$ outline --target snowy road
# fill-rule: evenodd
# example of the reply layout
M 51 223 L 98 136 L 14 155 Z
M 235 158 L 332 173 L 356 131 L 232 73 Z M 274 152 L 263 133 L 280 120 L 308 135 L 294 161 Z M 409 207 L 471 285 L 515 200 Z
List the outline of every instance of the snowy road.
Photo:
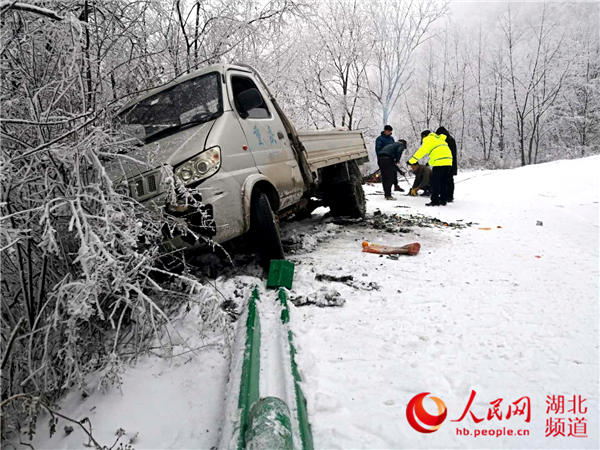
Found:
M 437 228 L 415 228 L 408 234 L 393 234 L 366 228 L 328 225 L 330 234 L 313 252 L 292 257 L 298 263 L 295 290 L 306 294 L 327 283 L 339 291 L 347 302 L 340 308 L 299 307 L 292 310 L 292 325 L 296 334 L 316 447 L 321 448 L 571 447 L 598 448 L 598 178 L 600 157 L 563 161 L 513 170 L 471 172 L 457 178 L 456 202 L 444 208 L 425 208 L 423 198 L 396 197 L 398 201 L 385 201 L 378 193 L 380 185 L 367 187 L 369 212 L 430 214 L 448 222 L 461 219 L 480 223 L 467 229 Z M 546 437 L 546 419 L 559 417 L 546 414 L 546 395 L 585 396 L 587 413 L 577 415 L 587 421 L 587 438 Z M 408 401 L 422 391 L 440 397 L 448 408 L 448 417 L 437 432 L 423 435 L 409 427 L 405 412 Z M 394 245 L 418 241 L 422 244 L 421 255 L 394 260 L 360 252 L 362 239 Z M 315 282 L 315 274 L 353 275 L 357 281 L 374 281 L 382 287 L 379 291 L 363 291 L 339 283 Z M 531 399 L 531 421 L 527 424 L 522 417 L 505 418 L 509 404 L 527 395 Z M 529 430 L 529 436 L 472 437 L 476 429 L 504 427 Z M 477 392 L 471 411 L 484 421 L 476 425 L 468 414 L 460 423 L 450 421 L 461 418 L 472 389 Z M 502 398 L 503 419 L 486 420 L 491 401 Z M 457 427 L 470 429 L 471 436 L 456 436 Z M 565 435 L 575 415 L 565 415 Z

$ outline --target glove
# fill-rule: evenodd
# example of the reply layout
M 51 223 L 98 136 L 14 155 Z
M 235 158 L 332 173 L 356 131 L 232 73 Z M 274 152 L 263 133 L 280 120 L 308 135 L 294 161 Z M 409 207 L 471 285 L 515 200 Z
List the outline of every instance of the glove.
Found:
M 418 196 L 418 189 L 410 189 L 409 194 L 411 196 Z

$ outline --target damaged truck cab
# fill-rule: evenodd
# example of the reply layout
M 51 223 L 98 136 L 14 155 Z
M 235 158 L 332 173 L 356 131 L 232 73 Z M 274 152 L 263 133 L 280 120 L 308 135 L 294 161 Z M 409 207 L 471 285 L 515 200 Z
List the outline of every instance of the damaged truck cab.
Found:
M 335 214 L 357 217 L 364 215 L 365 204 L 357 161 L 368 157 L 361 132 L 335 130 L 299 133 L 283 113 L 259 75 L 250 67 L 238 65 L 215 65 L 181 77 L 132 101 L 121 110 L 118 116 L 120 124 L 143 143 L 120 162 L 121 177 L 131 196 L 147 206 L 186 220 L 191 229 L 220 243 L 252 231 L 261 242 L 262 259 L 283 257 L 276 216 L 296 213 L 305 215 L 320 204 L 330 206 Z M 201 244 L 197 236 L 183 235 L 168 235 L 164 237 L 170 248 L 184 248 Z M 190 188 L 194 198 L 169 196 L 169 183 Z

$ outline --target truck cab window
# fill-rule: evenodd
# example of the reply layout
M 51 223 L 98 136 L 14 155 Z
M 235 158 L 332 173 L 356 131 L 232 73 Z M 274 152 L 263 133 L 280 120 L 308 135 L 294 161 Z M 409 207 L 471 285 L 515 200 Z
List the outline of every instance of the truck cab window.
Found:
M 231 76 L 232 91 L 236 110 L 242 118 L 261 119 L 270 118 L 271 115 L 263 98 L 255 83 L 249 78 L 241 76 Z

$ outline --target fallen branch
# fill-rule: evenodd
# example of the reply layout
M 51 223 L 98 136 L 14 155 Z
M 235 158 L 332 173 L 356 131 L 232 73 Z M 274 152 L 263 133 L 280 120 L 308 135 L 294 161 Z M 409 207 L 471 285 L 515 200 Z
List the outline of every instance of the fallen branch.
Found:
M 0 4 L 0 14 L 4 14 L 6 12 L 10 10 L 16 10 L 30 12 L 36 14 L 55 20 L 60 21 L 64 20 L 64 18 L 54 11 L 49 9 L 25 3 L 13 1 L 2 1 Z
M 92 435 L 92 428 L 90 420 L 86 417 L 80 420 L 74 419 L 58 412 L 45 403 L 38 397 L 33 396 L 29 394 L 17 394 L 6 399 L 0 403 L 0 408 L 4 408 L 9 403 L 15 400 L 22 399 L 27 399 L 33 402 L 38 402 L 53 418 L 58 417 L 71 423 L 78 425 L 88 437 L 89 440 L 97 450 L 102 450 L 108 447 L 100 445 Z M 89 426 L 89 430 L 83 425 L 86 421 Z

